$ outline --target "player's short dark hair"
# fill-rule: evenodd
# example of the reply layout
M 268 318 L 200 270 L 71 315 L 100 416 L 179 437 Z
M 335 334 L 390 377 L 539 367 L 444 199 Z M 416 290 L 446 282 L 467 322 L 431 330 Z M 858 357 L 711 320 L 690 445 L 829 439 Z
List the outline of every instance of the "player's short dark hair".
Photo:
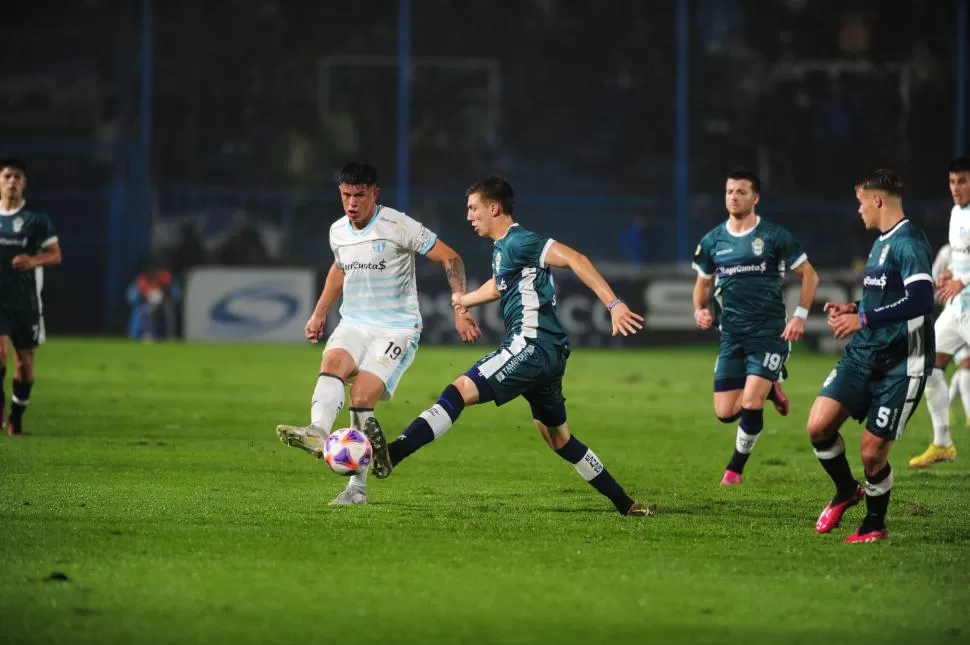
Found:
M 970 172 L 970 157 L 965 156 L 961 156 L 952 161 L 949 167 L 949 173 L 957 173 Z
M 26 164 L 22 159 L 11 157 L 0 158 L 0 170 L 7 168 L 12 168 L 18 170 L 25 175 L 27 174 L 27 169 Z
M 377 170 L 372 166 L 363 162 L 353 161 L 344 165 L 339 174 L 338 179 L 338 184 L 344 184 L 352 186 L 365 186 L 369 187 L 377 184 Z
M 505 178 L 498 176 L 493 176 L 478 182 L 473 183 L 466 191 L 466 197 L 476 193 L 480 194 L 486 200 L 499 203 L 503 212 L 509 215 L 513 214 L 515 198 L 513 189 L 511 185 Z
M 877 169 L 862 179 L 855 187 L 864 190 L 879 190 L 901 198 L 904 192 L 904 188 L 902 180 L 896 172 L 888 169 Z
M 759 177 L 753 172 L 744 168 L 736 168 L 728 172 L 726 179 L 741 180 L 747 180 L 751 183 L 752 189 L 754 193 L 760 194 L 761 190 L 761 182 Z

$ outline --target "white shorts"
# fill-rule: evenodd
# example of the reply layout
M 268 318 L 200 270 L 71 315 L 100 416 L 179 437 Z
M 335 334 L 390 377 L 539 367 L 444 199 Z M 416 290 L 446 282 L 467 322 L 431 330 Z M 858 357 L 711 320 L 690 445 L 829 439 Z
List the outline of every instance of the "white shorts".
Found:
M 952 356 L 956 355 L 970 343 L 970 313 L 959 313 L 955 307 L 947 306 L 935 322 L 935 332 L 936 352 Z
M 336 348 L 342 349 L 349 353 L 355 364 L 355 371 L 347 381 L 352 382 L 361 371 L 372 373 L 382 380 L 386 389 L 380 400 L 386 401 L 391 399 L 402 376 L 413 362 L 419 343 L 420 331 L 412 329 L 374 327 L 341 322 L 329 337 L 323 353 Z

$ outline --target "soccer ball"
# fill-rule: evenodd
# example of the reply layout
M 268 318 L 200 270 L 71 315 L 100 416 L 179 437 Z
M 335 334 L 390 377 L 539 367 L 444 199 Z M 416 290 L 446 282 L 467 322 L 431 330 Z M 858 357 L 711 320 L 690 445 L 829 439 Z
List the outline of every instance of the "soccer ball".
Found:
M 349 476 L 366 470 L 370 464 L 372 457 L 372 447 L 364 433 L 355 428 L 345 428 L 337 430 L 328 436 L 325 441 L 323 458 L 332 471 L 340 475 Z

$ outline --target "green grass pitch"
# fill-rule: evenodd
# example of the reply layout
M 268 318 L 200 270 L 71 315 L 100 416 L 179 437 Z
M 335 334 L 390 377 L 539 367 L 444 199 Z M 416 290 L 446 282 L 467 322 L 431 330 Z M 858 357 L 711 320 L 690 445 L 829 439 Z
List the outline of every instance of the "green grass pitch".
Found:
M 788 419 L 766 411 L 766 428 L 747 469 L 745 485 L 725 490 L 718 483 L 734 443 L 734 427 L 718 424 L 711 411 L 710 388 L 714 349 L 625 352 L 576 350 L 565 379 L 571 427 L 637 499 L 658 505 L 657 517 L 623 518 L 544 445 L 532 426 L 526 403 L 469 408 L 446 437 L 420 451 L 385 481 L 370 480 L 370 506 L 332 509 L 327 504 L 346 482 L 305 454 L 277 442 L 275 424 L 305 422 L 320 349 L 297 346 L 141 345 L 120 342 L 55 339 L 38 353 L 38 380 L 26 419 L 28 436 L 0 439 L 0 643 L 497 643 L 934 643 L 967 643 L 970 638 L 970 455 L 928 471 L 913 471 L 905 464 L 931 437 L 928 414 L 922 405 L 891 456 L 895 477 L 888 543 L 850 546 L 840 542 L 861 520 L 862 507 L 851 510 L 843 527 L 827 537 L 814 534 L 814 522 L 832 492 L 803 432 L 808 408 L 835 359 L 795 353 L 790 362 L 793 411 Z M 487 348 L 422 348 L 393 402 L 378 408 L 384 428 L 394 436 Z M 859 426 L 851 423 L 844 431 L 857 475 Z M 956 445 L 970 451 L 961 413 Z M 68 580 L 47 580 L 56 571 Z

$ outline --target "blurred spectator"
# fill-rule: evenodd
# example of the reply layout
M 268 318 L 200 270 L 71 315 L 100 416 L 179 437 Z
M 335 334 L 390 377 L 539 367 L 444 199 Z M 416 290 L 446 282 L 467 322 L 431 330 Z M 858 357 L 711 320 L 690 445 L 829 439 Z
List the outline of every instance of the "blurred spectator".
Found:
M 184 280 L 186 271 L 196 266 L 207 264 L 209 260 L 209 253 L 205 246 L 201 228 L 197 221 L 183 223 L 180 227 L 180 238 L 172 254 L 172 260 L 170 265 L 175 276 L 180 280 Z
M 631 264 L 638 266 L 643 265 L 646 261 L 647 251 L 647 233 L 648 225 L 646 216 L 641 215 L 634 218 L 628 227 L 621 232 L 621 246 L 623 250 L 625 259 Z
M 140 339 L 145 342 L 172 338 L 176 335 L 175 320 L 175 308 L 181 298 L 181 289 L 178 281 L 174 279 L 168 270 L 152 266 L 136 277 L 127 290 L 126 299 L 131 307 L 128 329 L 128 336 L 133 339 Z
M 223 265 L 256 265 L 268 263 L 268 253 L 258 230 L 244 213 L 236 217 L 233 227 L 233 230 L 220 249 L 219 260 Z

